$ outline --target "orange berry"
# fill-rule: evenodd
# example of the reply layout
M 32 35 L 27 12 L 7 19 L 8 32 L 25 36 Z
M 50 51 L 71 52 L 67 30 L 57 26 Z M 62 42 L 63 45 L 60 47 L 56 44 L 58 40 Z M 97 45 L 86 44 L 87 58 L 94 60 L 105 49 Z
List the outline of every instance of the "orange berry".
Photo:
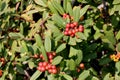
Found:
M 84 63 L 80 63 L 79 67 L 82 69 L 84 69 L 85 65 L 84 67 Z

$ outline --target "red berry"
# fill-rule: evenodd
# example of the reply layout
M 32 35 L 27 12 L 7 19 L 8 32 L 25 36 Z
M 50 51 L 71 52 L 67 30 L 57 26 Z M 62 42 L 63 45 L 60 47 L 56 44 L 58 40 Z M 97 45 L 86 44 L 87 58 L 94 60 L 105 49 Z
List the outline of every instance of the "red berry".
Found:
M 70 26 L 70 24 L 68 22 L 66 25 L 66 28 L 69 28 Z
M 40 56 L 41 60 L 43 57 L 43 55 L 41 53 Z
M 55 74 L 57 73 L 57 69 L 52 69 L 52 73 Z
M 66 27 L 65 31 L 69 31 L 69 28 Z
M 49 61 L 51 64 L 53 60 L 51 59 Z
M 82 32 L 84 31 L 84 27 L 81 25 L 79 25 L 79 31 Z
M 84 63 L 82 63 L 78 66 L 82 69 L 84 69 L 85 65 L 84 67 Z
M 75 32 L 78 32 L 80 30 L 76 29 L 75 28 Z
M 52 55 L 55 56 L 56 56 L 56 52 L 53 52 Z
M 52 73 L 52 69 L 48 69 L 48 72 L 51 73 Z
M 38 55 L 36 54 L 35 53 L 33 57 L 35 58 L 38 58 Z
M 68 32 L 66 31 L 65 30 L 64 35 L 68 35 Z
M 71 23 L 70 26 L 72 28 L 74 28 L 74 24 Z
M 47 62 L 43 62 L 43 66 L 45 67 L 49 64 Z
M 41 67 L 37 67 L 37 70 L 41 71 Z
M 74 35 L 76 31 L 73 29 L 72 32 Z
M 45 67 L 41 67 L 40 71 L 43 72 L 45 71 Z
M 56 66 L 54 65 L 51 66 L 52 69 L 56 69 Z
M 73 23 L 75 27 L 79 25 L 78 24 L 77 22 L 73 22 Z
M 49 64 L 47 65 L 49 70 L 50 68 L 51 70 L 51 66 L 53 65 Z
M 72 33 L 70 36 L 73 37 L 76 35 Z
M 43 63 L 42 62 L 39 62 L 38 66 L 41 66 L 39 67 L 43 66 Z
M 70 31 L 69 29 L 68 34 L 71 35 L 72 33 L 71 29 Z
M 53 55 L 51 54 L 49 54 L 48 57 L 49 59 L 53 59 Z

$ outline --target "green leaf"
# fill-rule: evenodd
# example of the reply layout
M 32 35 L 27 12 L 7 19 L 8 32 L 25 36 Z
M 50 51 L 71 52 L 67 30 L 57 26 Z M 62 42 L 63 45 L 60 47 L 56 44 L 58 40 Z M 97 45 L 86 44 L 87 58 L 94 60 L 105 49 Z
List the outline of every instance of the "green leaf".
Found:
M 73 13 L 72 6 L 71 2 L 67 2 L 67 12 L 71 15 L 69 16 L 73 16 Z M 64 0 L 66 1 L 68 0 Z
M 51 50 L 51 40 L 49 36 L 47 36 L 46 38 L 45 36 L 45 41 L 44 45 L 47 52 L 50 52 Z
M 28 48 L 26 42 L 25 41 L 21 41 L 22 48 L 23 48 L 25 52 L 28 52 Z
M 120 71 L 120 61 L 116 62 L 115 66 L 116 68 L 116 73 L 119 73 Z
M 51 2 L 52 1 L 47 1 L 49 2 L 47 4 L 52 13 L 58 14 L 57 10 L 55 8 L 55 6 L 54 8 Z
M 19 65 L 17 64 L 16 66 L 17 70 L 19 73 L 24 75 L 25 73 L 24 74 L 24 69 Z
M 63 73 L 63 77 L 67 80 L 73 80 L 73 79 L 70 75 L 64 74 Z
M 86 40 L 87 40 L 87 38 L 83 33 L 79 32 L 75 34 L 81 39 Z
M 76 5 L 73 9 L 73 13 L 74 21 L 77 22 L 79 21 L 80 17 L 80 7 L 76 7 Z
M 31 77 L 30 80 L 35 80 L 43 73 L 37 70 Z
M 113 0 L 113 4 L 119 4 L 120 2 L 120 0 Z
M 120 52 L 120 43 L 118 43 L 117 46 L 117 51 Z
M 120 30 L 119 30 L 116 36 L 116 39 L 119 40 L 120 38 Z
M 41 37 L 40 38 L 39 34 L 35 34 L 35 39 L 38 46 L 41 47 L 43 45 Z
M 58 15 L 54 14 L 53 17 L 53 19 L 57 25 L 61 28 L 64 28 L 66 24 L 66 23 L 63 18 Z
M 101 58 L 99 62 L 100 65 L 104 65 L 109 63 L 111 60 L 109 57 L 103 57 L 105 58 Z
M 54 58 L 52 62 L 53 65 L 56 65 L 60 63 L 63 58 L 64 57 L 58 56 Z
M 104 80 L 114 80 L 110 78 L 111 74 L 109 73 L 107 73 L 103 79 Z
M 83 58 L 83 54 L 81 50 L 78 50 L 78 52 L 76 56 L 77 56 L 76 60 L 75 61 L 77 65 L 81 62 Z
M 80 14 L 79 18 L 81 18 L 86 12 L 90 6 L 88 5 L 87 5 L 80 10 Z
M 64 11 L 61 5 L 55 0 L 51 0 L 51 2 L 54 7 L 61 15 L 64 14 Z
M 48 59 L 44 46 L 39 47 L 41 48 L 41 50 L 42 54 L 45 59 L 45 61 L 48 61 Z
M 36 4 L 41 5 L 39 6 L 47 7 L 46 3 L 44 3 L 44 0 L 34 0 Z
M 30 69 L 33 69 L 35 66 L 34 62 L 29 61 L 28 64 Z
M 70 36 L 68 44 L 72 45 L 76 45 L 76 39 L 71 37 Z
M 10 38 L 15 39 L 23 39 L 24 37 L 22 34 L 18 33 L 16 33 L 10 32 L 9 35 Z
M 62 51 L 66 48 L 66 44 L 64 43 L 62 44 L 56 49 L 56 53 L 58 53 Z
M 78 76 L 80 77 L 76 80 L 85 80 L 90 74 L 91 73 L 87 70 L 85 70 Z
M 69 59 L 71 60 L 68 60 L 67 65 L 70 70 L 75 70 L 76 69 L 76 65 L 74 60 L 73 59 Z

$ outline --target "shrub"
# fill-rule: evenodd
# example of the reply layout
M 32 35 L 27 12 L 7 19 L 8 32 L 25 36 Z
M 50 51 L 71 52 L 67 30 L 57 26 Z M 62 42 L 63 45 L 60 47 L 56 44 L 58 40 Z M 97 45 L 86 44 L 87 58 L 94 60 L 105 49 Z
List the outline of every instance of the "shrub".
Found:
M 120 16 L 120 1 L 118 0 L 60 0 L 1 0 L 0 3 L 0 61 L 0 79 L 3 80 L 102 80 L 100 79 L 107 80 L 120 80 L 119 72 L 120 74 L 120 42 L 119 44 L 120 36 L 119 24 Z

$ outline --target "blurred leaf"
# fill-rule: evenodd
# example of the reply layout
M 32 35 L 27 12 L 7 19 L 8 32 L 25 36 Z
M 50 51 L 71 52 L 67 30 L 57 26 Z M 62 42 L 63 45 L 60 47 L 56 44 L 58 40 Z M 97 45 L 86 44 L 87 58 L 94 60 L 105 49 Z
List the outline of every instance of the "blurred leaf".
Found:
M 66 44 L 64 43 L 62 44 L 56 49 L 56 53 L 58 53 L 62 51 L 66 48 Z
M 10 38 L 15 39 L 23 39 L 24 37 L 22 34 L 18 33 L 10 32 L 9 35 Z
M 19 65 L 17 64 L 16 66 L 17 70 L 19 73 L 24 75 L 25 73 L 24 74 L 24 69 Z
M 38 45 L 41 50 L 42 54 L 46 61 L 47 61 L 47 57 L 45 49 L 42 43 L 42 41 L 41 37 L 37 34 L 35 34 L 35 37 L 37 45 Z
M 47 1 L 49 2 L 47 4 L 52 13 L 58 14 L 58 13 L 54 6 L 53 6 L 51 1 Z
M 85 70 L 78 76 L 80 77 L 76 80 L 85 80 L 90 74 L 91 73 L 87 70 Z
M 35 34 L 35 37 L 37 45 L 40 47 L 43 45 L 41 37 L 37 34 Z
M 79 21 L 80 17 L 80 7 L 76 7 L 76 5 L 73 9 L 73 13 L 74 21 L 77 22 Z
M 107 73 L 103 79 L 104 80 L 112 80 L 114 79 L 110 78 L 111 74 L 109 73 Z
M 89 5 L 87 5 L 80 10 L 80 14 L 79 18 L 83 16 L 85 14 L 89 7 Z
M 41 5 L 39 6 L 47 7 L 46 2 L 45 4 L 44 0 L 34 0 L 36 4 Z
M 34 62 L 29 61 L 28 64 L 30 69 L 33 69 L 35 66 Z
M 76 39 L 71 37 L 70 36 L 68 44 L 71 45 L 76 45 Z
M 28 52 L 28 48 L 26 42 L 25 41 L 21 41 L 22 48 L 23 48 L 25 52 Z
M 119 61 L 117 62 L 116 62 L 115 66 L 116 70 L 117 75 L 120 71 L 120 61 Z
M 61 15 L 64 14 L 64 11 L 61 5 L 55 0 L 51 0 L 51 3 L 54 7 Z
M 87 40 L 87 38 L 83 33 L 79 32 L 75 34 L 81 39 L 86 40 Z
M 53 65 L 56 65 L 60 63 L 63 58 L 64 57 L 58 56 L 54 58 L 52 62 Z
M 73 79 L 70 75 L 64 74 L 63 73 L 63 77 L 67 80 L 73 80 Z
M 30 80 L 35 80 L 43 73 L 37 70 L 31 77 Z
M 66 8 L 67 12 L 71 15 L 69 16 L 73 16 L 72 4 L 69 2 L 67 2 L 67 10 Z M 66 1 L 68 0 L 64 0 Z M 65 3 L 65 5 L 66 5 L 66 4 Z M 74 14 L 75 14 L 75 13 L 74 12 Z M 78 16 L 79 16 L 79 15 L 78 14 Z
M 45 41 L 44 45 L 47 52 L 50 52 L 51 50 L 51 45 L 52 47 L 51 42 L 51 40 L 49 36 L 47 36 L 46 38 L 45 36 Z
M 116 39 L 119 40 L 120 38 L 120 30 L 119 30 L 116 36 Z
M 75 61 L 72 59 L 70 59 L 67 63 L 69 69 L 71 70 L 75 70 L 76 68 L 75 69 L 76 66 Z
M 120 51 L 120 43 L 118 43 L 116 47 L 118 48 L 116 48 L 119 53 Z
M 81 50 L 78 50 L 78 52 L 76 56 L 77 56 L 76 60 L 75 61 L 77 65 L 81 62 L 83 58 L 83 54 Z
M 119 4 L 120 2 L 120 0 L 113 0 L 113 4 Z
M 54 14 L 53 17 L 54 22 L 61 28 L 64 28 L 66 24 L 66 23 L 63 18 L 58 15 Z
M 100 65 L 104 65 L 109 63 L 111 60 L 109 57 L 103 57 L 105 58 L 101 58 L 99 62 Z

